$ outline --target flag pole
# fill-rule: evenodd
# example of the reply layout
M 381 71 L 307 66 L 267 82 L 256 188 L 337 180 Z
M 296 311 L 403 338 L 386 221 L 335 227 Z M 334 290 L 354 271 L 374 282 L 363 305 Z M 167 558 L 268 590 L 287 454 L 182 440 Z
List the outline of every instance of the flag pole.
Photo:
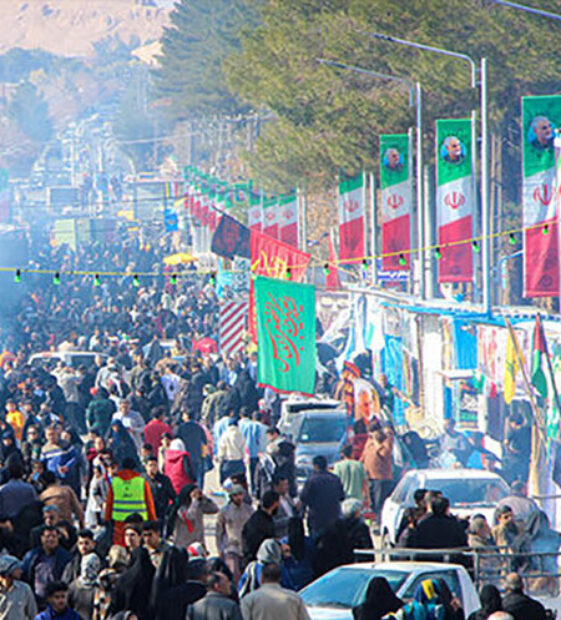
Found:
M 370 214 L 370 251 L 372 258 L 371 268 L 372 272 L 372 282 L 375 286 L 378 284 L 377 271 L 377 242 L 376 244 L 377 236 L 376 226 L 377 218 L 377 214 L 375 178 L 373 173 L 369 173 L 369 180 L 370 204 L 371 209 Z

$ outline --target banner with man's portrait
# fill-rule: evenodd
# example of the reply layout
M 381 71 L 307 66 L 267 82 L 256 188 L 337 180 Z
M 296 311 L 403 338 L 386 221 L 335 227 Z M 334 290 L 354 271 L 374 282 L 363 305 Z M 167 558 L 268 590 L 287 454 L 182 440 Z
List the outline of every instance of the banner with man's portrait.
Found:
M 440 246 L 441 258 L 438 262 L 439 271 L 438 282 L 472 282 L 474 274 L 472 243 L 457 243 L 474 237 L 475 189 L 475 164 L 473 154 L 473 122 L 471 118 L 462 119 L 444 119 L 436 121 L 436 164 L 437 180 L 436 203 L 438 242 Z
M 550 96 L 528 96 L 522 98 L 523 188 L 524 297 L 546 297 L 559 295 L 559 272 L 557 212 L 555 194 L 555 167 L 554 138 L 555 129 L 561 127 L 561 94 Z
M 406 134 L 388 134 L 380 136 L 380 174 L 381 196 L 382 258 L 382 267 L 383 271 L 404 270 L 410 270 L 410 254 L 411 242 L 410 233 L 412 206 L 412 194 L 410 144 L 410 136 Z

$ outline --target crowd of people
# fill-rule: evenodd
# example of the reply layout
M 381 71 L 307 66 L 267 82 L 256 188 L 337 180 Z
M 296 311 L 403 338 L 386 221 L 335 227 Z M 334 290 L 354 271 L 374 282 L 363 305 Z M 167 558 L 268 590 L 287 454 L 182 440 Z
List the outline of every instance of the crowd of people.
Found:
M 231 356 L 218 355 L 218 297 L 211 277 L 189 269 L 177 275 L 163 268 L 163 256 L 171 250 L 169 238 L 153 245 L 126 234 L 116 242 L 71 250 L 38 243 L 30 248 L 36 267 L 60 267 L 60 277 L 51 282 L 36 274 L 25 278 L 14 302 L 18 309 L 0 332 L 0 462 L 0 620 L 33 619 L 215 620 L 308 619 L 308 613 L 297 591 L 334 567 L 355 561 L 354 550 L 373 548 L 372 529 L 364 519 L 365 511 L 378 521 L 382 506 L 406 466 L 427 466 L 429 457 L 423 442 L 413 432 L 397 437 L 391 422 L 357 422 L 334 467 L 320 454 L 313 459 L 313 474 L 298 488 L 294 444 L 277 429 L 280 398 L 256 384 L 256 353 L 250 348 Z M 417 548 L 470 547 L 536 550 L 559 543 L 546 518 L 526 496 L 518 475 L 511 495 L 497 507 L 498 524 L 488 524 L 482 515 L 465 522 L 450 515 L 449 501 L 438 491 L 417 490 L 415 508 L 406 512 L 398 534 L 398 546 Z M 424 584 L 412 603 L 402 604 L 387 585 L 374 578 L 355 617 L 364 620 L 393 614 L 399 618 L 460 618 L 457 600 L 443 583 Z M 494 462 L 474 441 L 470 443 L 449 424 L 441 441 L 442 450 L 470 467 Z M 384 375 L 375 382 L 382 405 L 391 409 L 395 392 Z M 524 444 L 521 427 L 514 419 L 509 439 L 513 453 Z M 98 279 L 66 273 L 85 270 L 116 271 L 123 275 Z M 321 382 L 336 394 L 342 383 L 332 366 Z M 487 560 L 489 587 L 505 577 L 493 567 L 494 555 Z M 30 365 L 30 355 L 47 350 L 56 354 Z M 534 618 L 509 608 L 506 597 L 502 607 L 517 620 Z M 139 277 L 148 271 L 161 275 Z

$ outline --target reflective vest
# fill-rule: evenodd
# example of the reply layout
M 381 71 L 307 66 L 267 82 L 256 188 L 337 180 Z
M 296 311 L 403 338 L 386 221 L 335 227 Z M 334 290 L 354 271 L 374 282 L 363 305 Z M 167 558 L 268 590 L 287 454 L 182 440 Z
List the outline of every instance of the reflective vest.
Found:
M 122 522 L 130 515 L 134 513 L 140 514 L 144 521 L 148 519 L 144 488 L 145 488 L 145 480 L 140 476 L 136 476 L 126 481 L 116 475 L 112 480 L 113 498 L 112 520 Z

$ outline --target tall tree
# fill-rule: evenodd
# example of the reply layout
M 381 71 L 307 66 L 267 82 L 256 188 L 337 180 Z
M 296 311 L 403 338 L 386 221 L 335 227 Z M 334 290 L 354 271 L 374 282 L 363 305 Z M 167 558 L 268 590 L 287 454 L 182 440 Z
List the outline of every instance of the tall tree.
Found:
M 16 121 L 21 131 L 34 141 L 41 142 L 46 142 L 52 137 L 53 129 L 52 122 L 49 116 L 48 106 L 45 100 L 38 92 L 36 87 L 28 81 L 25 81 L 20 83 L 9 106 L 9 116 Z
M 238 98 L 232 94 L 226 83 L 222 67 L 224 60 L 240 47 L 241 30 L 254 24 L 255 12 L 248 7 L 246 0 L 179 0 L 170 15 L 171 25 L 165 29 L 162 38 L 162 54 L 160 58 L 160 67 L 154 72 L 156 96 L 170 100 L 167 112 L 176 120 L 211 117 L 216 114 L 234 114 L 243 110 Z

